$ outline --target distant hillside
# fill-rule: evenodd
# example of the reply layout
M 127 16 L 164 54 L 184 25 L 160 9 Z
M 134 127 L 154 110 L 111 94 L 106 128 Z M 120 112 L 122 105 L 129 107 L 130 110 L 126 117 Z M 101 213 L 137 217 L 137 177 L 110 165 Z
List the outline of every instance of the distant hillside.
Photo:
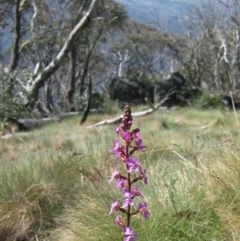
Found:
M 176 33 L 181 34 L 182 32 L 181 22 L 181 18 L 186 14 L 188 9 L 192 6 L 192 2 L 195 0 L 181 0 L 177 1 L 165 0 L 115 0 L 122 4 L 126 9 L 128 13 L 130 18 L 134 19 L 140 22 L 153 25 L 162 31 L 167 31 Z

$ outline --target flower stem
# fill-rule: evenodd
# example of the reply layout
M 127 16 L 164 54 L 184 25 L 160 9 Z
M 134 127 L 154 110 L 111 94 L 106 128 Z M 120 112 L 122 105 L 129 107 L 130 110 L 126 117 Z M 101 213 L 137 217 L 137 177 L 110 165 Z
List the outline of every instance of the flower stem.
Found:
M 131 226 L 130 225 L 131 213 L 131 208 L 129 204 L 128 203 L 127 212 L 127 227 Z M 131 190 L 131 176 L 129 172 L 127 176 L 128 184 L 128 191 L 130 194 Z M 129 144 L 126 140 L 126 158 L 130 157 L 129 156 Z M 129 167 L 127 166 L 129 165 L 126 165 L 127 171 Z

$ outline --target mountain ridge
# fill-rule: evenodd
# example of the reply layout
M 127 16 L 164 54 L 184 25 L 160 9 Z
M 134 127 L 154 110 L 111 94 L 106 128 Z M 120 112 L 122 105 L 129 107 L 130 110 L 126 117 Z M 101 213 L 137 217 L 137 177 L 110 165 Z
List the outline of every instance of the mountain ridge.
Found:
M 117 0 L 117 2 L 121 3 L 125 8 L 130 18 L 131 18 L 139 22 L 147 24 L 152 25 L 161 31 L 167 32 L 171 32 L 179 34 L 182 34 L 183 30 L 181 24 L 181 20 L 187 13 L 188 9 L 189 9 L 193 6 L 192 2 L 195 0 L 178 0 L 173 1 L 169 0 Z

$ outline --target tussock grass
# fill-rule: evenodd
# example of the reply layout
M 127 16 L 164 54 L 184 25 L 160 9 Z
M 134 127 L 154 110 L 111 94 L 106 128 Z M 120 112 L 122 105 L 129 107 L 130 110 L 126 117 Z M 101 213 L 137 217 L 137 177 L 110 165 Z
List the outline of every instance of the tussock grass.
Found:
M 96 117 L 90 117 L 83 127 L 78 125 L 79 119 L 74 117 L 60 123 L 49 125 L 30 133 L 16 134 L 11 138 L 0 141 L 0 240 L 12 241 L 39 240 L 94 241 L 123 240 L 121 230 L 116 226 L 114 220 L 116 215 L 108 216 L 111 203 L 122 195 L 114 189 L 114 184 L 109 184 L 108 180 L 115 166 L 121 167 L 120 162 L 107 152 L 113 145 L 117 137 L 113 131 L 115 126 L 107 126 L 91 129 L 84 127 L 96 121 Z M 237 120 L 234 113 L 215 110 L 208 111 L 189 109 L 165 111 L 160 110 L 149 116 L 134 119 L 134 127 L 140 127 L 142 136 L 148 148 L 146 152 L 138 154 L 141 164 L 148 170 L 149 186 L 138 183 L 152 213 L 148 221 L 139 216 L 132 217 L 132 225 L 139 236 L 137 240 L 142 241 L 162 241 L 187 240 L 201 241 L 205 240 L 228 241 L 240 240 L 240 162 L 239 147 L 240 141 Z

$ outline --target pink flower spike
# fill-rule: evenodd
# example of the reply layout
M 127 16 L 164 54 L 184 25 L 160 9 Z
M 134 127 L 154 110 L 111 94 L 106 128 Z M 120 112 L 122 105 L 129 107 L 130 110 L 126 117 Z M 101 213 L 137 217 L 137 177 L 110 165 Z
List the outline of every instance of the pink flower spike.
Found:
M 112 203 L 109 215 L 111 214 L 115 211 L 116 211 L 120 209 L 120 206 L 117 199 L 116 202 Z
M 143 204 L 139 203 L 138 208 L 139 208 L 139 212 L 141 212 L 143 214 L 144 218 L 148 219 L 148 218 L 150 214 L 148 210 L 147 209 L 147 204 L 145 201 Z
M 114 156 L 118 158 L 123 165 L 124 171 L 117 166 L 112 171 L 111 176 L 109 182 L 115 181 L 115 188 L 121 191 L 123 198 L 117 200 L 111 204 L 109 215 L 116 211 L 123 213 L 122 216 L 116 215 L 115 221 L 116 225 L 122 229 L 123 236 L 124 236 L 123 241 L 135 241 L 138 235 L 132 230 L 131 225 L 131 217 L 139 213 L 145 218 L 148 219 L 150 215 L 150 213 L 147 208 L 147 203 L 145 202 L 136 204 L 136 199 L 140 198 L 144 198 L 139 188 L 134 184 L 140 180 L 141 180 L 146 184 L 148 184 L 148 178 L 147 180 L 146 170 L 141 167 L 139 159 L 133 155 L 137 151 L 145 151 L 146 147 L 143 143 L 143 139 L 140 135 L 140 128 L 135 128 L 131 129 L 133 122 L 132 112 L 130 106 L 126 105 L 124 109 L 124 114 L 121 123 L 114 129 L 118 136 L 118 140 L 115 141 L 115 146 L 108 150 L 115 155 Z M 112 239 L 115 240 L 116 238 L 114 233 Z M 122 217 L 124 213 L 125 217 Z
M 125 224 L 123 219 L 120 215 L 116 217 L 115 221 L 118 226 L 124 228 L 125 226 Z
M 137 234 L 133 232 L 134 231 L 130 228 L 132 227 L 127 227 L 123 228 L 124 235 L 126 236 L 124 239 L 124 241 L 135 241 L 136 237 L 137 239 Z
M 111 179 L 110 177 L 109 183 L 113 181 L 113 179 L 115 179 L 119 178 L 119 173 L 116 169 L 116 167 L 112 174 Z

